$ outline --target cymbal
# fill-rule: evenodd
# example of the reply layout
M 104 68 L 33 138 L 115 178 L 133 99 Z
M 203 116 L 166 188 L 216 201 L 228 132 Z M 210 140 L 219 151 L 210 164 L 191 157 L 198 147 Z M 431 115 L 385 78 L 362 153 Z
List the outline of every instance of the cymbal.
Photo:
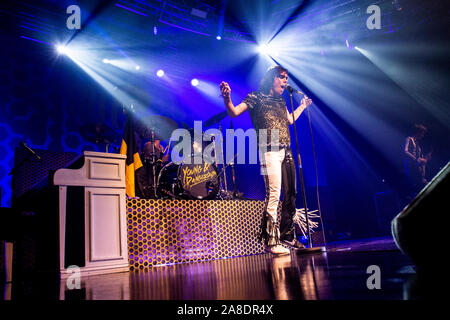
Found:
M 206 121 L 204 122 L 203 126 L 205 127 L 209 127 L 217 123 L 222 120 L 228 115 L 227 111 L 223 111 L 213 116 Z
M 114 143 L 119 142 L 120 134 L 106 124 L 98 123 L 90 123 L 80 127 L 80 133 L 82 137 L 88 141 L 95 143 Z
M 177 129 L 178 127 L 177 123 L 173 120 L 169 118 L 159 115 L 151 115 L 153 116 L 148 116 L 141 119 L 137 119 L 137 131 L 141 136 L 150 140 L 152 131 L 154 132 L 154 136 L 156 140 L 165 140 L 171 137 L 173 131 Z

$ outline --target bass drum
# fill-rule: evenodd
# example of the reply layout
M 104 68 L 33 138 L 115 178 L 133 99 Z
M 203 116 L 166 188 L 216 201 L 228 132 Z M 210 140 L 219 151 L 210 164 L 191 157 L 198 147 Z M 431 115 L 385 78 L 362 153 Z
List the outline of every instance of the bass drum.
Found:
M 196 164 L 193 160 L 192 163 L 186 163 L 176 164 L 172 162 L 165 165 L 161 170 L 158 177 L 157 188 L 157 193 L 160 198 L 185 199 L 214 199 L 218 194 L 220 186 L 219 173 L 217 168 L 214 164 L 210 164 L 203 162 L 200 164 Z

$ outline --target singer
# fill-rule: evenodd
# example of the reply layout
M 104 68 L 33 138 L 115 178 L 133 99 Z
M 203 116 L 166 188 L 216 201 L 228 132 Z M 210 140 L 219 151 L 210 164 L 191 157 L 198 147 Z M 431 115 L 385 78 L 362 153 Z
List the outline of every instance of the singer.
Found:
M 289 250 L 281 244 L 294 249 L 301 249 L 305 247 L 296 239 L 293 218 L 296 212 L 295 202 L 296 196 L 296 176 L 295 164 L 290 145 L 289 125 L 293 124 L 304 110 L 313 102 L 305 96 L 293 114 L 289 113 L 282 94 L 287 85 L 288 77 L 288 71 L 280 66 L 275 66 L 268 69 L 261 82 L 258 91 L 252 92 L 239 104 L 234 106 L 230 96 L 231 90 L 229 84 L 224 81 L 219 85 L 229 117 L 235 117 L 246 111 L 249 112 L 253 125 L 258 134 L 258 146 L 260 150 L 260 159 L 261 173 L 264 177 L 266 189 L 266 208 L 262 218 L 260 239 L 264 242 L 266 251 L 275 255 L 290 254 Z M 281 188 L 283 188 L 283 199 L 280 226 L 277 225 L 277 210 L 280 200 Z M 261 129 L 267 129 L 267 141 L 261 141 L 259 133 Z M 270 136 L 278 133 L 278 140 Z

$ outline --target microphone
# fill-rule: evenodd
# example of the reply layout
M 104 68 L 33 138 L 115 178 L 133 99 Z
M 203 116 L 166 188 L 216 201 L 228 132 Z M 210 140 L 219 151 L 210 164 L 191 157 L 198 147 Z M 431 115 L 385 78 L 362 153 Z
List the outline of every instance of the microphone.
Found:
M 41 158 L 38 154 L 25 144 L 26 143 L 22 141 L 21 143 L 20 141 L 20 145 L 24 148 L 30 153 L 34 156 L 39 160 L 41 160 Z
M 286 88 L 291 94 L 295 92 L 296 93 L 303 95 L 305 95 L 304 93 L 299 90 L 297 90 L 293 88 L 289 85 L 287 85 Z

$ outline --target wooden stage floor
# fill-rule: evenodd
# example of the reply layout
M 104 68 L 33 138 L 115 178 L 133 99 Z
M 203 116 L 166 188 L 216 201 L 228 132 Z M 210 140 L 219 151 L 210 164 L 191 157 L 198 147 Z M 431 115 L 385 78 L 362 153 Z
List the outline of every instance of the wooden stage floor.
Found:
M 34 299 L 65 300 L 349 300 L 398 300 L 414 298 L 418 295 L 415 270 L 411 261 L 399 251 L 391 238 L 380 238 L 355 241 L 344 241 L 327 245 L 327 252 L 303 255 L 293 252 L 289 255 L 276 257 L 270 254 L 264 254 L 202 262 L 157 266 L 144 270 L 138 270 L 122 273 L 84 277 L 80 279 L 80 288 L 69 289 L 66 282 L 44 275 L 2 287 L 3 299 L 20 300 Z M 367 273 L 367 268 L 372 265 L 378 266 L 380 271 L 380 289 L 368 289 L 366 280 L 372 275 Z

